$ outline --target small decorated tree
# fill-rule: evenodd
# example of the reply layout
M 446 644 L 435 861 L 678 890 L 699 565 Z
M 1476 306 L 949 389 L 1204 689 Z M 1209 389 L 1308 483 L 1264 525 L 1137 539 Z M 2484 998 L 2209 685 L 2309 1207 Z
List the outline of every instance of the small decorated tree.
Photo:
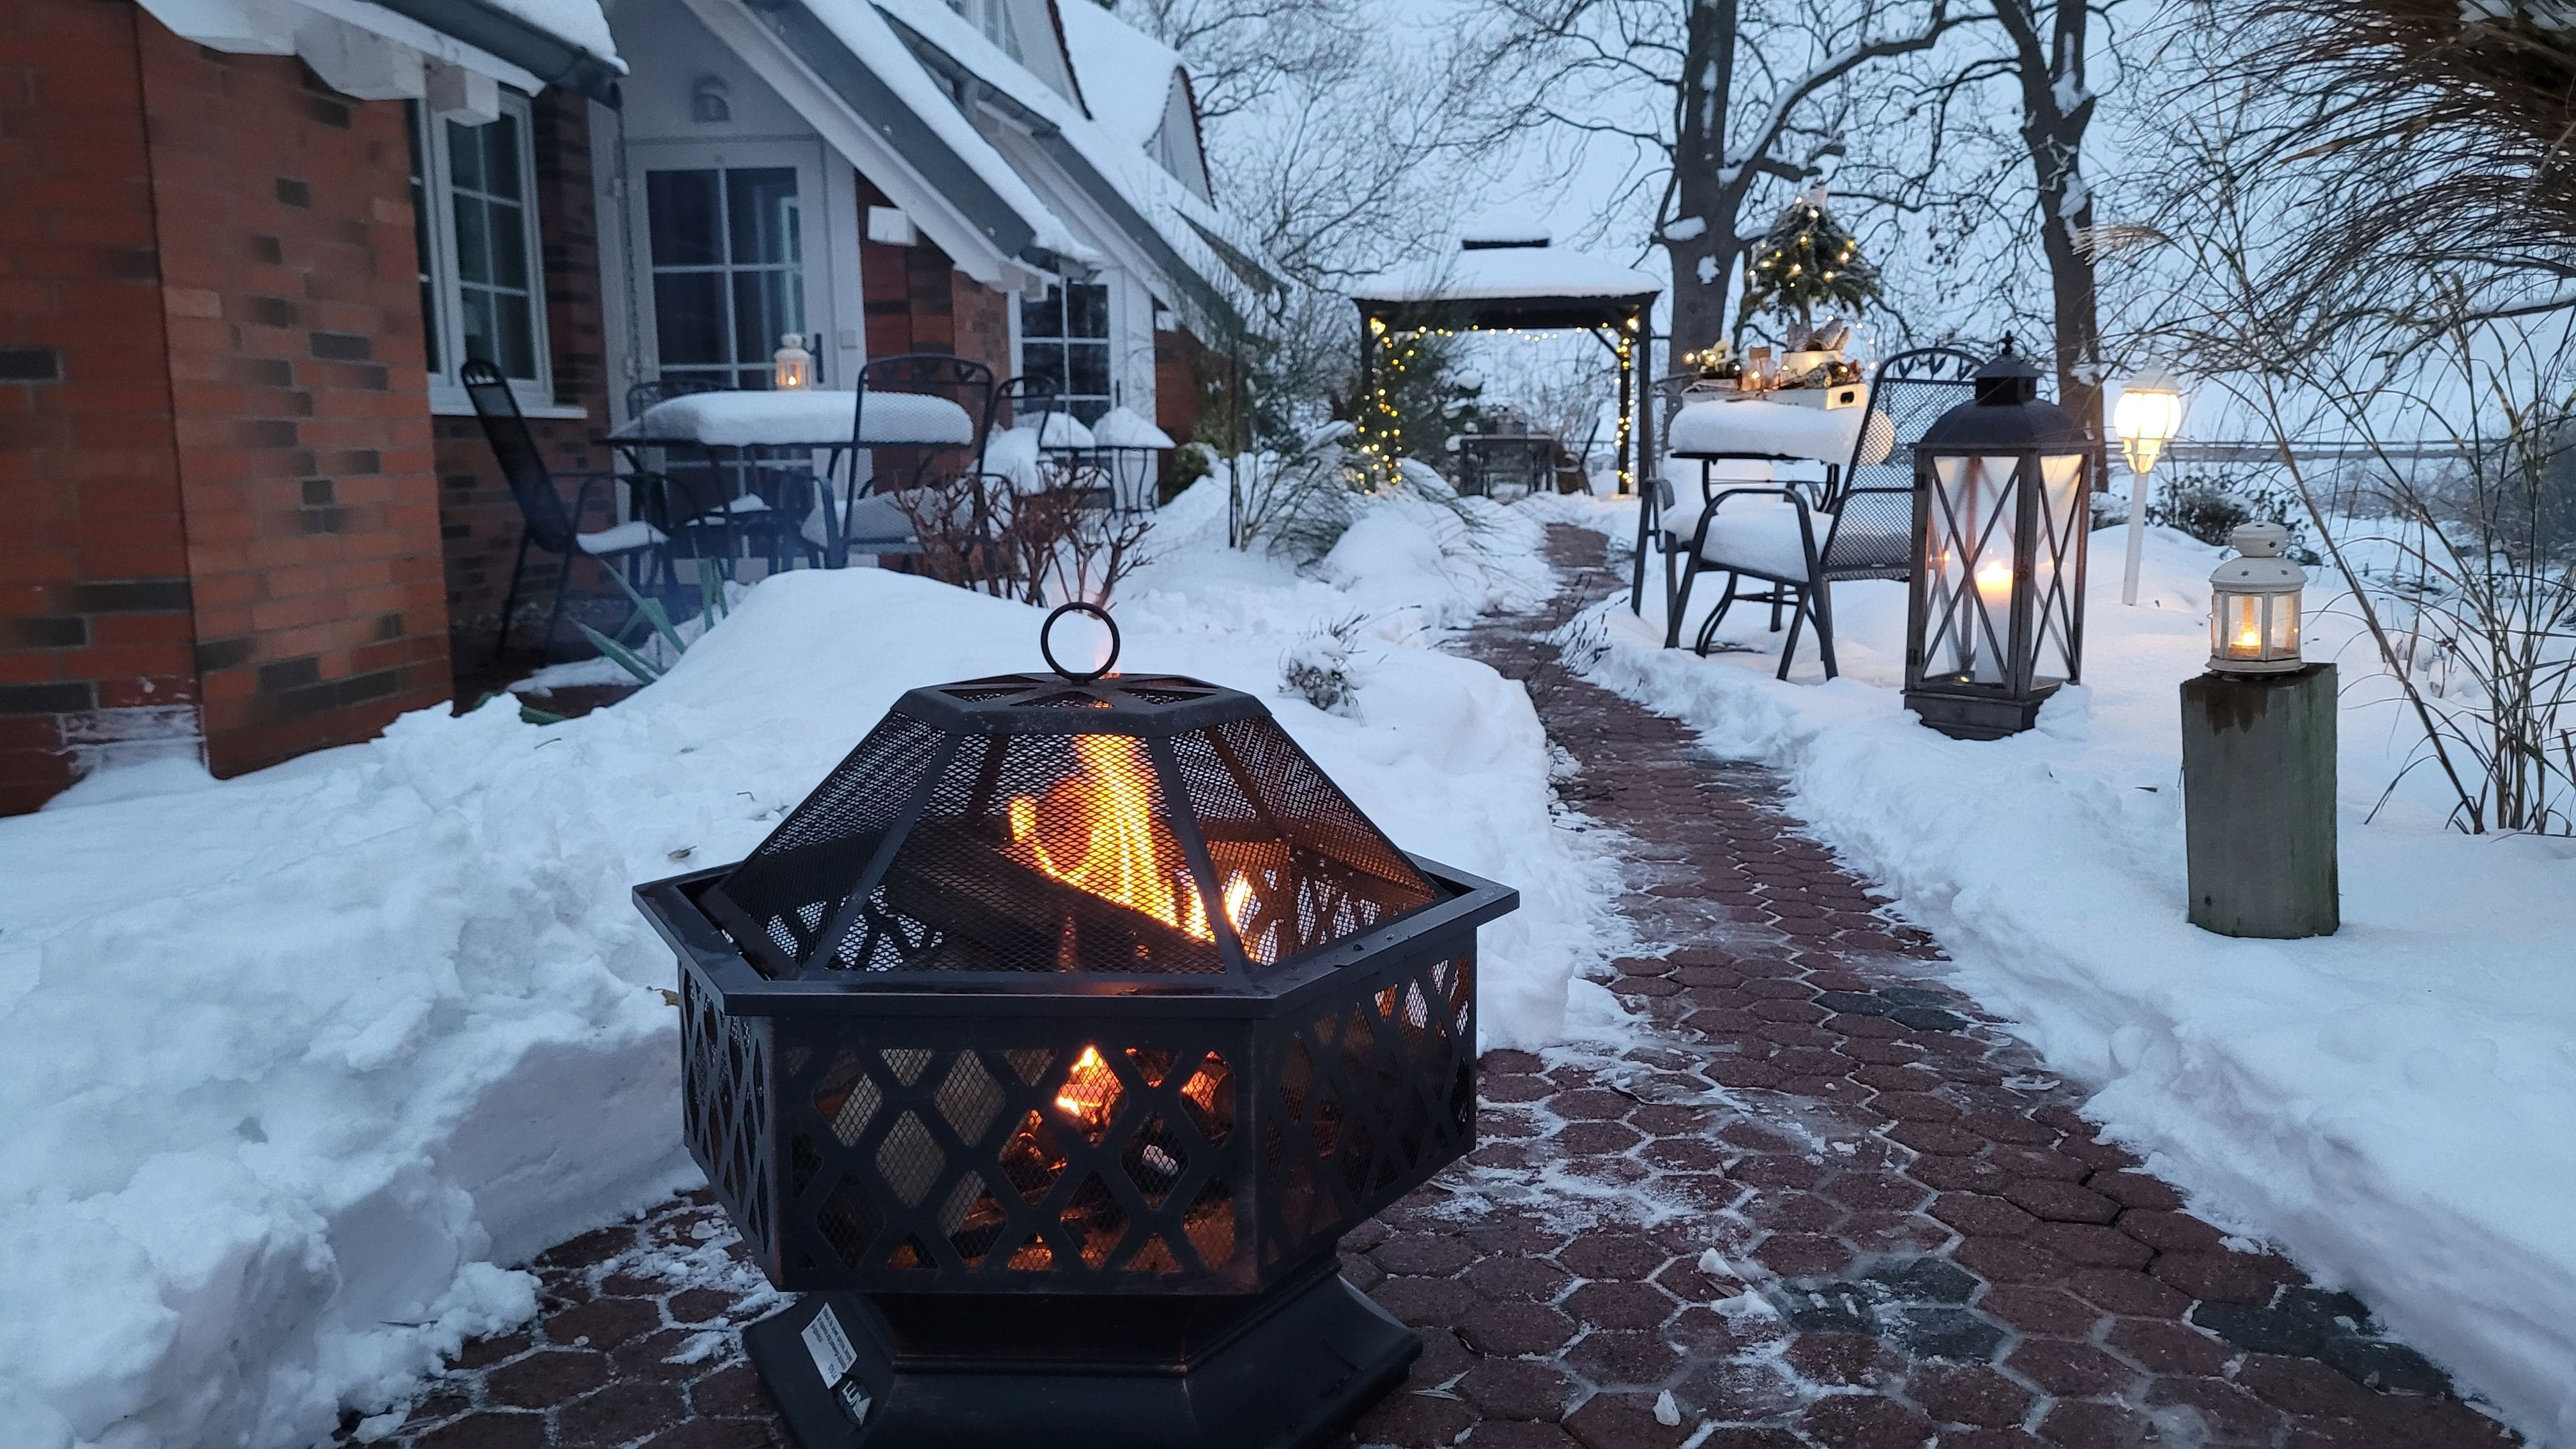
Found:
M 1855 314 L 1879 293 L 1877 269 L 1860 256 L 1856 240 L 1829 212 L 1823 186 L 1797 196 L 1780 214 L 1764 238 L 1755 246 L 1749 266 L 1745 311 L 1771 310 L 1796 319 L 1801 333 L 1813 331 L 1815 310 L 1822 304 Z

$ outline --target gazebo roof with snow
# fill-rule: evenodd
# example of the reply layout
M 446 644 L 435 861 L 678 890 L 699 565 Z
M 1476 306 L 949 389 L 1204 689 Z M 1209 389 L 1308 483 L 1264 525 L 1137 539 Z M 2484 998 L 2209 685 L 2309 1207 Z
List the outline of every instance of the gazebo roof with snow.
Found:
M 1424 308 L 1456 308 L 1466 326 L 1485 330 L 1615 327 L 1641 315 L 1663 291 L 1663 283 L 1652 275 L 1598 255 L 1554 246 L 1548 233 L 1534 228 L 1495 227 L 1463 232 L 1457 253 L 1393 269 L 1362 280 L 1350 293 L 1364 315 L 1381 317 Z

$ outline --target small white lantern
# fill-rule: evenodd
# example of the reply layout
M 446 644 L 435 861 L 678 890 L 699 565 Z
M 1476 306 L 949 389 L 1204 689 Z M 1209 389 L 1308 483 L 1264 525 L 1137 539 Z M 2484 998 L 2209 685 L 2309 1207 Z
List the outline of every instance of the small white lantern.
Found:
M 2275 523 L 2249 523 L 2235 528 L 2230 541 L 2240 556 L 2222 562 L 2211 576 L 2211 670 L 2228 674 L 2290 673 L 2305 667 L 2300 652 L 2301 595 L 2307 577 L 2301 567 L 2284 556 L 2290 538 L 2287 529 Z
M 775 388 L 779 390 L 801 390 L 813 386 L 813 355 L 805 346 L 802 334 L 790 332 L 781 336 L 781 345 L 773 355 Z
M 2132 475 L 2127 526 L 2126 554 L 2122 594 L 2123 604 L 2136 604 L 2149 477 L 2165 445 L 2178 436 L 2183 416 L 2183 397 L 2178 383 L 2162 369 L 2151 369 L 2125 382 L 2113 412 L 2113 427 L 2122 444 L 2124 458 Z

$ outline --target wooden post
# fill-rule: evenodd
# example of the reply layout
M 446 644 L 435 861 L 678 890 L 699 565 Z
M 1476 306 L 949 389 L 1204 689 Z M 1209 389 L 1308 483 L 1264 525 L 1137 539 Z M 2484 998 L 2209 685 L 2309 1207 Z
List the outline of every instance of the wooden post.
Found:
M 2249 677 L 2208 672 L 2181 685 L 2183 779 L 2190 923 L 2215 933 L 2238 937 L 2291 938 L 2333 934 L 2340 928 L 2336 808 L 2337 676 L 2332 664 L 2314 664 L 2294 673 Z

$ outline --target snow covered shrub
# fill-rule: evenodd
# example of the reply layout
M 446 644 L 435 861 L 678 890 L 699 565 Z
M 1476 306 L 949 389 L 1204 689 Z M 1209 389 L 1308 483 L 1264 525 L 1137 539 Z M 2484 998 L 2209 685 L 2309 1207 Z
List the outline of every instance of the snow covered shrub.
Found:
M 2182 472 L 2155 489 L 2145 510 L 2148 524 L 2175 528 L 2212 547 L 2224 547 L 2237 526 L 2250 521 L 2276 522 L 2291 531 L 2293 557 L 2312 565 L 2321 559 L 2307 544 L 2308 517 L 2297 490 L 2270 479 L 2206 471 Z M 2119 495 L 2120 516 L 2125 519 L 2125 492 Z
M 1228 462 L 1231 505 L 1229 539 L 1234 547 L 1248 550 L 1256 545 L 1308 561 L 1327 554 L 1353 520 L 1360 499 L 1366 495 L 1366 480 L 1353 471 L 1345 444 L 1354 434 L 1350 424 L 1336 422 L 1306 433 L 1290 451 L 1241 455 Z
M 1280 667 L 1285 692 L 1300 697 L 1321 711 L 1357 718 L 1354 650 L 1357 637 L 1369 621 L 1366 615 L 1352 614 L 1308 628 L 1281 654 Z

